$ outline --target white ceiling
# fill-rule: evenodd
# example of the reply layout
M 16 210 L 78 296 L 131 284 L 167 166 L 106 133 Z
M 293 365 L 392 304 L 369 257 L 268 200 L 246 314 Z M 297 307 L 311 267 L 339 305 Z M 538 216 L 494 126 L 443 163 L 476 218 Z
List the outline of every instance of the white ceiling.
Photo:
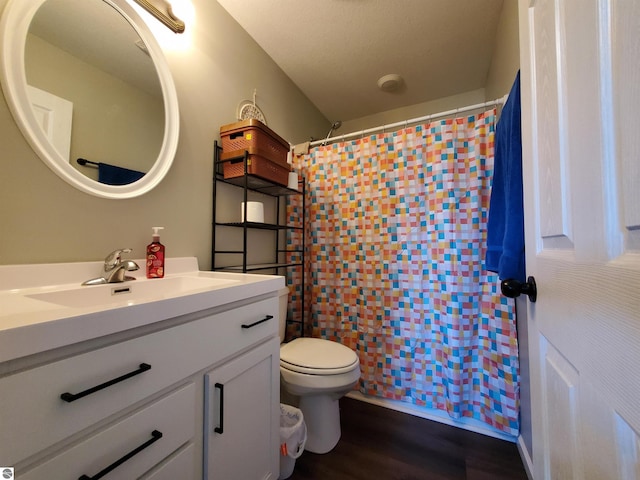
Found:
M 329 120 L 351 120 L 368 115 L 483 88 L 489 71 L 499 17 L 504 0 L 217 0 L 270 56 Z M 377 88 L 377 80 L 385 74 L 401 74 L 405 85 L 396 92 L 383 92 Z

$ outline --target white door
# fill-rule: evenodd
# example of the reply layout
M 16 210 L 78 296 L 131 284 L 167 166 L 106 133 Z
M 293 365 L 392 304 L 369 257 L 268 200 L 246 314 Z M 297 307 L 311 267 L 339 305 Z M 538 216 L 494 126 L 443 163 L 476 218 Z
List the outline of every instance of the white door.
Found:
M 538 302 L 528 304 L 528 325 L 530 338 L 534 479 L 640 479 L 640 25 L 640 2 L 636 0 L 520 0 L 521 68 L 527 274 L 535 277 L 538 287 Z
M 32 107 L 37 120 L 49 140 L 65 160 L 70 161 L 70 149 L 72 130 L 73 103 L 67 100 L 35 87 L 28 85 L 27 88 Z

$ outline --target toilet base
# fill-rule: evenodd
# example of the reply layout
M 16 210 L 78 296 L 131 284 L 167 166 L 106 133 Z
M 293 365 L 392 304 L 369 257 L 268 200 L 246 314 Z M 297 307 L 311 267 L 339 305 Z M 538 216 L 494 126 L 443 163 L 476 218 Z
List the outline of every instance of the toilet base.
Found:
M 305 446 L 305 450 L 318 454 L 322 454 L 327 453 L 333 449 L 339 441 L 341 434 L 339 403 L 339 399 L 332 395 L 304 395 L 299 397 L 299 408 L 303 413 L 304 418 L 307 428 L 307 441 Z

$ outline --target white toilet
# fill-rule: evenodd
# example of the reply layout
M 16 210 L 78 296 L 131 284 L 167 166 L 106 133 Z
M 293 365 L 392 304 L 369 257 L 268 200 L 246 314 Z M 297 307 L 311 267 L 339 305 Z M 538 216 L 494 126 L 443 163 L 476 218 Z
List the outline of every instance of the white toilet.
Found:
M 358 356 L 349 348 L 336 342 L 314 338 L 298 338 L 280 346 L 280 372 L 281 384 L 286 392 L 299 398 L 298 408 L 302 411 L 307 428 L 307 439 L 305 450 L 319 454 L 326 453 L 333 449 L 338 442 L 341 434 L 339 406 L 339 399 L 354 388 L 360 377 L 360 368 Z M 279 291 L 280 297 L 280 339 L 284 340 L 289 289 L 284 288 Z

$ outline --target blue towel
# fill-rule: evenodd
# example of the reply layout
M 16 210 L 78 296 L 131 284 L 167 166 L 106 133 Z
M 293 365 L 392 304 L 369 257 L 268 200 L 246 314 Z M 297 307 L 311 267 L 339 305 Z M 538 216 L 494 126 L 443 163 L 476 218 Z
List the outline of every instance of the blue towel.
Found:
M 495 144 L 494 170 L 488 222 L 487 247 L 485 266 L 487 270 L 498 273 L 500 280 L 513 279 L 525 282 L 524 223 L 522 161 L 521 123 L 520 72 L 518 72 L 496 128 Z
M 143 177 L 145 173 L 104 163 L 98 163 L 98 182 L 110 185 L 124 185 L 132 183 Z

